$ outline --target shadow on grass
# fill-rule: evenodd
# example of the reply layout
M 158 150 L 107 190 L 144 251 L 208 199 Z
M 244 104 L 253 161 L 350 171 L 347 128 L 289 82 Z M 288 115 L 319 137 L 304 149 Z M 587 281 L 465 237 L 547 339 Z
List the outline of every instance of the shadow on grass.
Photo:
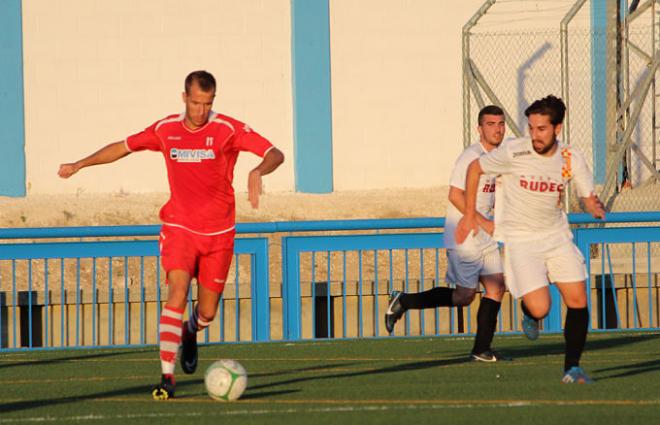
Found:
M 322 365 L 318 365 L 301 368 L 290 369 L 274 371 L 274 372 L 259 373 L 249 374 L 250 377 L 254 378 L 273 377 L 271 376 L 286 375 L 296 373 L 306 372 L 318 370 L 322 370 L 333 369 L 341 367 L 353 366 L 358 363 L 352 362 L 347 362 L 345 363 L 338 363 Z
M 256 374 L 252 377 L 267 377 L 283 376 L 281 380 L 248 387 L 243 399 L 257 399 L 284 394 L 299 392 L 299 389 L 290 389 L 278 391 L 268 389 L 279 386 L 304 382 L 346 378 L 428 369 L 465 363 L 469 361 L 466 355 L 461 354 L 460 357 L 445 359 L 410 362 L 369 370 L 338 372 L 332 369 L 354 365 L 355 363 L 328 364 Z M 68 404 L 101 398 L 114 397 L 140 396 L 145 398 L 150 393 L 151 385 L 139 385 L 77 396 L 63 396 L 50 399 L 22 401 L 0 404 L 0 411 L 7 413 L 36 408 Z M 9 362 L 0 366 L 5 367 L 27 366 L 56 364 L 60 362 L 128 355 L 133 355 L 137 352 L 157 352 L 157 349 L 151 349 L 128 349 L 118 352 L 87 353 L 71 356 L 65 356 L 37 361 Z M 660 335 L 643 335 L 623 335 L 612 338 L 595 338 L 588 340 L 586 351 L 606 350 L 633 345 L 659 339 Z M 530 342 L 523 346 L 507 348 L 502 351 L 515 358 L 532 357 L 536 355 L 561 355 L 564 351 L 564 342 L 545 342 Z M 595 373 L 614 373 L 604 377 L 597 377 L 598 380 L 612 379 L 642 374 L 660 370 L 660 359 L 633 364 L 621 365 L 596 370 Z M 179 392 L 183 389 L 203 386 L 203 379 L 179 381 L 176 388 Z M 287 375 L 314 370 L 321 371 L 320 375 L 287 378 L 283 375 Z M 197 391 L 193 393 L 177 397 L 183 400 L 205 394 Z
M 120 396 L 123 398 L 133 396 L 142 396 L 149 395 L 149 400 L 144 400 L 149 403 L 152 385 L 139 385 L 137 386 L 127 387 L 114 390 L 77 396 L 63 397 L 58 397 L 44 400 L 44 399 L 6 403 L 0 405 L 0 412 L 7 413 L 21 411 L 35 408 L 39 408 L 76 403 L 102 398 Z M 241 399 L 257 399 L 293 393 L 300 391 L 293 389 L 275 391 L 266 391 L 254 392 L 252 388 L 248 387 L 246 393 Z M 181 389 L 192 388 L 203 386 L 203 379 L 193 380 L 177 382 L 177 392 L 180 393 Z M 199 396 L 206 396 L 206 392 L 192 393 L 194 394 L 177 395 L 176 400 L 184 400 Z M 167 402 L 161 402 L 153 401 L 153 403 L 162 403 L 167 404 Z
M 144 396 L 148 394 L 151 399 L 151 391 L 152 385 L 140 385 L 101 392 L 76 396 L 71 396 L 57 397 L 49 399 L 42 399 L 26 401 L 22 401 L 0 404 L 0 411 L 5 413 L 35 408 L 45 407 L 80 402 L 101 398 L 119 396 L 123 397 L 135 395 L 140 395 Z M 177 384 L 177 391 L 183 388 L 195 385 L 200 385 L 204 382 L 200 379 L 196 380 L 186 381 Z M 185 397 L 180 398 L 185 399 Z
M 177 382 L 177 400 L 183 400 L 201 397 L 208 397 L 207 393 L 204 387 L 204 383 L 202 379 L 190 381 L 182 383 Z M 245 393 L 241 396 L 241 400 L 254 399 L 259 399 L 267 397 L 275 396 L 299 392 L 300 390 L 296 389 L 292 389 L 273 391 L 268 391 L 254 392 L 252 386 L 248 385 Z M 199 391 L 194 391 L 190 388 L 185 395 L 181 395 L 179 389 L 185 387 L 191 387 L 196 384 L 198 388 L 202 389 Z
M 265 384 L 257 385 L 249 387 L 253 390 L 310 381 L 320 381 L 330 379 L 334 379 L 347 378 L 396 372 L 419 370 L 437 367 L 453 365 L 469 362 L 466 356 L 462 356 L 459 358 L 443 359 L 439 360 L 414 362 L 374 369 L 373 370 L 337 373 L 304 377 L 298 377 Z
M 38 360 L 33 360 L 27 361 L 18 359 L 16 362 L 10 360 L 0 363 L 0 369 L 11 367 L 12 368 L 25 366 L 32 367 L 42 365 L 55 365 L 59 363 L 72 362 L 78 360 L 88 360 L 113 357 L 129 355 L 134 355 L 137 353 L 153 353 L 157 356 L 158 348 L 126 348 L 125 350 L 108 352 L 86 353 L 66 353 L 62 352 L 62 356 L 58 357 Z M 29 351 L 31 352 L 19 353 L 22 355 L 43 355 L 46 351 Z M 88 349 L 94 350 L 93 346 Z M 114 348 L 109 348 L 112 350 L 118 350 Z M 15 352 L 6 354 L 16 354 Z M 49 352 L 54 354 L 57 352 Z
M 533 357 L 539 355 L 560 355 L 564 354 L 565 346 L 564 342 L 544 342 L 542 339 L 536 342 L 530 341 L 525 345 L 518 347 L 506 347 L 498 351 L 508 355 L 515 359 L 520 358 Z M 660 335 L 650 335 L 644 334 L 642 335 L 622 335 L 617 337 L 604 339 L 596 339 L 587 337 L 586 346 L 584 352 L 587 353 L 593 351 L 605 350 L 638 344 L 660 338 Z M 496 336 L 494 346 L 498 343 Z M 526 337 L 520 336 L 524 339 Z
M 76 396 L 67 396 L 45 399 L 22 401 L 0 404 L 0 412 L 7 413 L 21 411 L 35 408 L 39 408 L 83 402 L 96 399 L 111 397 L 149 396 L 149 401 L 151 398 L 151 390 L 153 385 L 138 385 L 113 390 Z M 177 382 L 177 400 L 183 400 L 200 396 L 206 396 L 205 391 L 195 392 L 191 388 L 198 388 L 204 385 L 203 379 L 190 380 Z M 299 390 L 292 389 L 276 391 L 267 391 L 253 392 L 259 387 L 248 387 L 246 393 L 241 399 L 256 399 L 298 392 Z M 184 395 L 180 395 L 182 389 L 188 389 L 188 393 Z M 154 401 L 152 403 L 168 403 Z
M 598 376 L 599 381 L 638 375 L 651 372 L 660 371 L 660 360 L 653 360 L 649 361 L 641 362 L 630 364 L 614 366 L 595 370 L 596 373 L 619 372 L 608 376 Z
M 257 393 L 252 392 L 250 387 L 248 387 L 245 394 L 239 400 L 248 400 L 252 399 L 253 400 L 260 399 L 268 397 L 281 395 L 295 393 L 300 392 L 300 389 L 295 389 L 275 391 L 269 391 L 255 392 Z

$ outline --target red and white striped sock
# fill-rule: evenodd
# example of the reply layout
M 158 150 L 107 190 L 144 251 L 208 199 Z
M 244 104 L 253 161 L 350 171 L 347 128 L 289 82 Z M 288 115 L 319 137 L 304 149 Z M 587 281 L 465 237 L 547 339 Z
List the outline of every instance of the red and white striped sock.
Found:
M 161 313 L 159 328 L 160 340 L 160 357 L 162 370 L 162 374 L 167 375 L 174 375 L 177 353 L 181 343 L 182 333 L 182 325 L 183 311 L 166 305 L 163 309 Z
M 198 306 L 194 306 L 196 307 L 191 311 L 190 316 L 188 322 L 188 327 L 187 331 L 188 335 L 193 335 L 202 330 L 206 328 L 210 325 L 210 322 L 200 317 L 198 313 Z

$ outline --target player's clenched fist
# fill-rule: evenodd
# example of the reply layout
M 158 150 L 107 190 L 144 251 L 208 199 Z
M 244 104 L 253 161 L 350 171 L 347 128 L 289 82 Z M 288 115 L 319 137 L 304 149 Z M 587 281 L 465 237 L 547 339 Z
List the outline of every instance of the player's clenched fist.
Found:
M 459 221 L 455 233 L 455 239 L 458 244 L 462 244 L 470 234 L 476 235 L 479 231 L 479 227 L 477 223 L 476 217 L 473 215 L 465 214 Z
M 58 171 L 58 175 L 62 178 L 67 178 L 79 171 L 80 167 L 75 163 L 68 163 L 66 164 L 61 164 Z

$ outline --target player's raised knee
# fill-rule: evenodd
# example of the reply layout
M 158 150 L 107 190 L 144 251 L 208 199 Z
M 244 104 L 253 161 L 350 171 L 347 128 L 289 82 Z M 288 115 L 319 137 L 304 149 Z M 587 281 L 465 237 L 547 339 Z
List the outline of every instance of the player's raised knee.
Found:
M 548 314 L 550 309 L 550 305 L 536 304 L 525 302 L 528 311 L 534 319 L 539 320 L 545 318 Z
M 203 322 L 207 326 L 212 322 L 215 317 L 216 311 L 215 309 L 207 308 L 203 308 L 199 305 L 197 315 L 198 313 L 198 321 L 201 325 Z
M 505 291 L 505 287 L 503 283 L 502 285 L 492 285 L 486 288 L 486 291 L 485 296 L 492 299 L 497 301 L 501 301 L 504 296 Z

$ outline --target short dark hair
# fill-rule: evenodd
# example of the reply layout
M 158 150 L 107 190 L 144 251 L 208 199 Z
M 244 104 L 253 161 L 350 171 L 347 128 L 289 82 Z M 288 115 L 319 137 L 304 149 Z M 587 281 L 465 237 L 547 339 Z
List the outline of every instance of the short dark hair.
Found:
M 198 70 L 190 73 L 185 80 L 185 91 L 188 95 L 190 93 L 190 89 L 193 83 L 197 83 L 201 90 L 205 92 L 215 92 L 216 88 L 216 81 L 213 75 L 206 71 L 202 70 Z
M 525 116 L 528 117 L 532 114 L 540 114 L 549 116 L 551 124 L 555 126 L 562 123 L 565 115 L 566 107 L 562 99 L 552 95 L 551 95 L 535 101 L 525 110 Z
M 483 116 L 486 115 L 494 115 L 501 116 L 505 115 L 503 109 L 498 106 L 494 105 L 488 105 L 481 109 L 478 115 L 478 125 L 482 125 L 483 123 Z

